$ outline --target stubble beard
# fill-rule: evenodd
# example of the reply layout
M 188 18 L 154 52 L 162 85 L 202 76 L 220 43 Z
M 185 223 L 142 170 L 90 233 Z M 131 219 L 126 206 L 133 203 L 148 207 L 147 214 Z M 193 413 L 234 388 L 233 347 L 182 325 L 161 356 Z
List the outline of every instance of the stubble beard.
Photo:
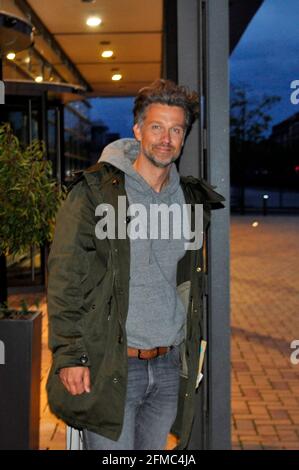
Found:
M 170 159 L 169 161 L 163 162 L 160 161 L 156 159 L 155 155 L 151 152 L 144 149 L 143 148 L 143 153 L 146 158 L 155 166 L 159 168 L 166 168 L 178 159 L 179 155 L 179 152 L 177 155 L 173 155 Z

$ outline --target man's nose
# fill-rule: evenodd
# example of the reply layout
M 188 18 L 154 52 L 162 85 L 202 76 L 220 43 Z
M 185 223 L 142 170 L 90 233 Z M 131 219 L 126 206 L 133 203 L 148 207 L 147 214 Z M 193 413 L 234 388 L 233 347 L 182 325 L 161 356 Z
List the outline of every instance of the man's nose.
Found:
M 169 129 L 164 129 L 162 136 L 162 142 L 165 143 L 170 143 L 171 139 L 171 130 Z

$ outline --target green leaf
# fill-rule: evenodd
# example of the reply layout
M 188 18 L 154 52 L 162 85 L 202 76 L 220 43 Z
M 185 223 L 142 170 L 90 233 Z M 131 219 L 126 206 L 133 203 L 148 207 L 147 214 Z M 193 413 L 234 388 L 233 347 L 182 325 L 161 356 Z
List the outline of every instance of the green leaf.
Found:
M 24 149 L 17 138 L 13 133 L 9 123 L 2 123 L 0 127 L 0 253 L 15 255 L 36 243 L 40 244 L 53 238 L 53 219 L 66 193 L 65 188 L 60 188 L 56 180 L 52 178 L 52 163 L 44 159 L 45 151 L 45 144 L 37 139 Z

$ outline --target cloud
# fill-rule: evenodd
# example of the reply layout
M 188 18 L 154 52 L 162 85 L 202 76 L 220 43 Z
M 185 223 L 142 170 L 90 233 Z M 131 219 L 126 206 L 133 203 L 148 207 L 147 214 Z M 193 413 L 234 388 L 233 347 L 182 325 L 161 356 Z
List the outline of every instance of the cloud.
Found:
M 298 26 L 299 10 L 299 0 L 266 0 L 255 16 L 245 32 L 241 40 L 230 59 L 230 75 L 232 83 L 240 82 L 247 83 L 253 96 L 260 96 L 264 94 L 281 96 L 282 100 L 273 109 L 272 114 L 274 122 L 278 122 L 299 111 L 299 106 L 295 106 L 290 103 L 290 82 L 299 78 L 298 56 L 299 44 Z

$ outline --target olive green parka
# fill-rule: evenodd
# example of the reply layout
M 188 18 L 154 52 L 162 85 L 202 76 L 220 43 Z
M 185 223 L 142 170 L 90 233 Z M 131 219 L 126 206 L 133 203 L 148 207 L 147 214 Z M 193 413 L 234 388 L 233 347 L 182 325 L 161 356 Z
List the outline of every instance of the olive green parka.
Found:
M 49 258 L 48 304 L 49 322 L 49 346 L 53 353 L 53 360 L 47 383 L 47 390 L 50 409 L 70 426 L 80 429 L 84 428 L 114 440 L 119 438 L 122 427 L 126 395 L 128 362 L 127 357 L 126 323 L 130 273 L 130 238 L 99 240 L 94 233 L 98 219 L 95 215 L 96 206 L 103 203 L 113 204 L 117 215 L 118 196 L 126 196 L 123 172 L 108 163 L 98 163 L 82 173 L 73 185 L 57 216 L 56 231 Z M 177 272 L 177 286 L 186 310 L 186 338 L 182 348 L 180 393 L 177 417 L 172 430 L 179 438 L 179 449 L 184 449 L 187 444 L 193 421 L 200 343 L 202 339 L 204 266 L 203 261 L 203 247 L 198 250 L 189 250 L 179 262 Z M 210 210 L 222 207 L 223 197 L 217 193 L 203 180 L 192 177 L 181 177 L 181 184 L 187 204 L 203 204 L 204 214 L 204 233 L 206 233 L 210 218 Z M 91 392 L 73 396 L 65 389 L 58 376 L 59 369 L 72 366 L 85 366 L 90 368 Z

